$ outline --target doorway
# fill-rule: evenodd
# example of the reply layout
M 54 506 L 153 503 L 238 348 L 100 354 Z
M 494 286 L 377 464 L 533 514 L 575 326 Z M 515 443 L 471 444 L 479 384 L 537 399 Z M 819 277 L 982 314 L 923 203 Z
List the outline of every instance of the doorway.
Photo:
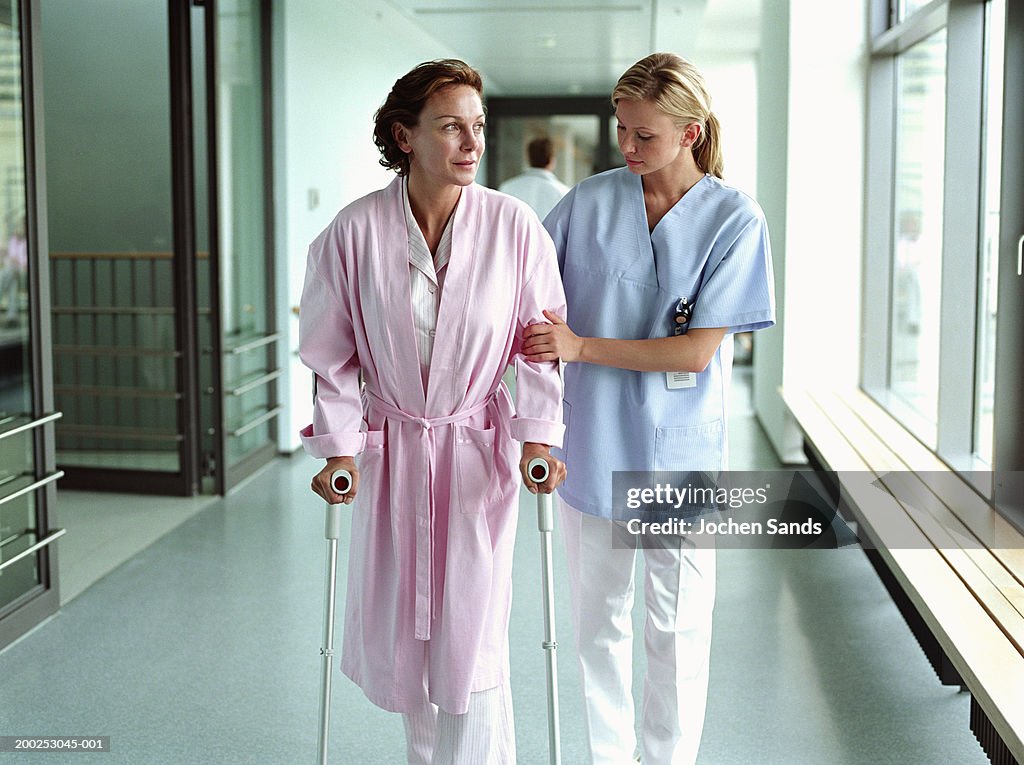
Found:
M 562 182 L 571 187 L 586 177 L 623 164 L 616 148 L 613 108 L 607 97 L 570 96 L 533 98 L 517 97 L 489 97 L 487 104 L 488 129 L 487 184 L 493 188 L 523 171 L 526 160 L 525 148 L 533 138 L 544 137 L 552 139 L 555 152 L 554 172 Z

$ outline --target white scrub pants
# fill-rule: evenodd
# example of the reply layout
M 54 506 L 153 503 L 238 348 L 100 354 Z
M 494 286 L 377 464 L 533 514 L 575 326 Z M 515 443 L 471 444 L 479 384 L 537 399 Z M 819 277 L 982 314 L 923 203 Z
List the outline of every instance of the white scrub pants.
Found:
M 407 742 L 407 757 L 409 765 L 514 765 L 516 761 L 515 738 L 510 687 L 507 681 L 502 686 L 471 694 L 468 711 L 461 715 L 449 714 L 430 704 L 420 712 L 403 715 Z
M 640 749 L 643 765 L 694 765 L 705 717 L 715 585 L 715 549 L 683 544 L 681 537 L 664 537 L 662 547 L 641 550 L 645 566 L 644 593 L 646 612 L 644 635 L 647 665 L 641 710 Z M 562 501 L 561 520 L 566 543 L 576 641 L 584 691 L 585 717 L 592 765 L 626 765 L 632 762 L 636 745 L 632 683 L 632 611 L 636 549 L 613 549 L 613 522 L 578 511 Z

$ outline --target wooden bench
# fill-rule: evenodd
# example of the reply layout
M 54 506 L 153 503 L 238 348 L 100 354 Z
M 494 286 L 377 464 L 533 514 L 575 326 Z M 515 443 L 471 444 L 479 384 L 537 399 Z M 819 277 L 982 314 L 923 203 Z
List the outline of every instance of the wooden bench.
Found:
M 943 683 L 957 685 L 971 693 L 970 727 L 994 765 L 1024 764 L 1024 535 L 990 507 L 975 491 L 863 392 L 853 390 L 840 392 L 783 391 L 783 397 L 804 434 L 805 451 L 814 468 L 835 472 L 846 520 L 856 522 L 865 551 Z

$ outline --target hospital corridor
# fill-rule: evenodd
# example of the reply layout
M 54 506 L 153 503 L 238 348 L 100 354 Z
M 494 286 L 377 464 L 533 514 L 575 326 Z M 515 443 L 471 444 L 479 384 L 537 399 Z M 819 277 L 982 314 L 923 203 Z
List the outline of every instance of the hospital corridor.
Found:
M 312 761 L 315 753 L 323 576 L 322 504 L 307 491 L 312 460 L 298 455 L 277 460 L 232 494 L 207 505 L 143 551 L 131 557 L 61 609 L 58 615 L 0 654 L 3 732 L 60 729 L 110 737 L 110 752 L 103 761 L 130 763 L 286 763 Z M 720 555 L 708 717 L 698 762 L 736 765 L 829 762 L 855 763 L 986 763 L 986 758 L 966 727 L 967 695 L 940 685 L 862 553 L 852 550 L 727 550 Z M 512 686 L 519 762 L 547 763 L 547 735 L 538 538 L 534 498 L 522 491 L 517 535 L 511 637 Z M 332 762 L 399 763 L 405 748 L 399 717 L 373 707 L 352 683 L 335 680 L 331 733 Z M 573 659 L 563 554 L 555 555 L 564 763 L 585 762 L 578 670 Z M 750 390 L 740 382 L 734 392 L 733 461 L 745 469 L 773 468 L 774 457 L 744 401 Z M 146 515 L 146 499 L 123 496 L 114 504 L 126 516 Z M 56 754 L 6 753 L 4 759 L 13 763 L 56 758 Z M 87 506 L 94 497 L 71 492 L 67 504 Z M 639 686 L 644 670 L 642 651 L 636 650 L 634 673 Z M 643 634 L 637 607 L 633 627 Z
M 0 764 L 92 761 L 133 765 L 405 765 L 1024 765 L 1024 112 L 1024 0 L 560 0 L 0 0 Z M 338 503 L 336 594 L 328 633 L 330 562 L 326 498 Z M 341 469 L 357 479 L 344 491 L 328 477 Z

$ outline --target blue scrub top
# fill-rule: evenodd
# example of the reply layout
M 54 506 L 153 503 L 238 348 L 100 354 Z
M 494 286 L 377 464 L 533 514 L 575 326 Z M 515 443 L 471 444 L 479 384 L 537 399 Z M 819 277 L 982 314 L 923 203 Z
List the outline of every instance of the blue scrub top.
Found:
M 595 175 L 576 185 L 543 221 L 555 244 L 567 299 L 569 327 L 580 336 L 628 339 L 658 338 L 673 335 L 675 311 L 683 296 L 692 307 L 689 328 L 728 327 L 728 333 L 705 371 L 698 374 L 696 387 L 669 390 L 664 372 L 641 372 L 582 363 L 566 365 L 564 402 L 565 446 L 555 453 L 568 464 L 568 476 L 559 493 L 571 505 L 590 514 L 612 518 L 612 471 L 719 471 L 727 468 L 727 406 L 733 350 L 732 333 L 766 328 L 774 325 L 774 294 L 769 239 L 763 212 L 753 199 L 707 174 L 649 232 L 641 178 L 623 167 Z

